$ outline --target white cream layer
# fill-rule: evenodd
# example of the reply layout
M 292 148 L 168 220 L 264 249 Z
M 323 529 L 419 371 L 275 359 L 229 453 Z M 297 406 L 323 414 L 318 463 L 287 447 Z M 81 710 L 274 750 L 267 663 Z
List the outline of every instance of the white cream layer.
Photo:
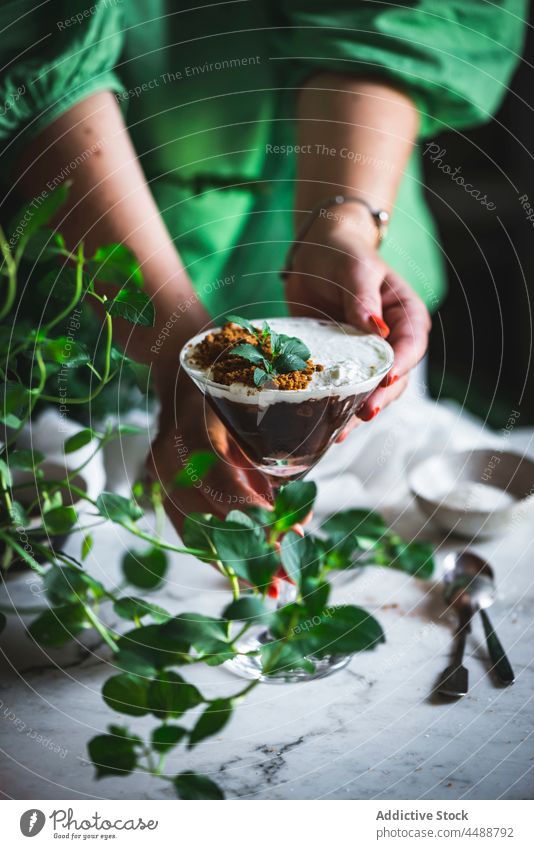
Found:
M 229 386 L 213 383 L 209 369 L 200 369 L 191 363 L 191 356 L 194 348 L 212 329 L 194 337 L 182 351 L 181 362 L 192 377 L 202 382 L 209 381 L 207 389 L 210 393 L 245 403 L 254 403 L 263 406 L 281 401 L 297 403 L 309 399 L 317 399 L 330 396 L 343 397 L 372 390 L 390 369 L 393 362 L 393 352 L 389 344 L 377 335 L 366 334 L 348 325 L 342 325 L 305 318 L 266 319 L 276 333 L 298 337 L 308 346 L 314 363 L 324 365 L 324 371 L 315 372 L 306 389 L 284 391 L 265 387 L 260 389 L 237 383 Z M 265 318 L 251 321 L 255 326 L 262 327 Z

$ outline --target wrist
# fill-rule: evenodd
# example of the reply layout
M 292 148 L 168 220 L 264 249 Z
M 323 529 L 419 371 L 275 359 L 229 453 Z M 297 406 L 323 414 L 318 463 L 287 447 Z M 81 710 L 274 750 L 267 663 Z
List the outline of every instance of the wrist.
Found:
M 357 203 L 348 202 L 334 207 L 321 209 L 314 224 L 314 229 L 316 233 L 321 231 L 330 233 L 334 231 L 345 235 L 356 236 L 376 249 L 380 241 L 380 232 L 374 219 L 369 210 L 364 206 Z

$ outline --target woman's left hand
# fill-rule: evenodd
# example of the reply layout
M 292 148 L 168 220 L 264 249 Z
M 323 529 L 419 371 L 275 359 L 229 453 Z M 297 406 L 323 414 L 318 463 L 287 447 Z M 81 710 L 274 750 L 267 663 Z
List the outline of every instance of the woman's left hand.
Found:
M 384 262 L 375 248 L 376 230 L 366 209 L 356 210 L 353 205 L 350 210 L 345 207 L 338 208 L 332 218 L 318 217 L 295 252 L 292 271 L 286 279 L 286 296 L 291 314 L 327 318 L 348 323 L 368 332 L 377 333 L 388 340 L 395 352 L 395 361 L 391 371 L 364 404 L 355 420 L 343 432 L 338 442 L 358 423 L 371 420 L 384 407 L 399 396 L 406 387 L 410 371 L 426 353 L 431 322 L 429 314 L 423 302 L 406 281 Z

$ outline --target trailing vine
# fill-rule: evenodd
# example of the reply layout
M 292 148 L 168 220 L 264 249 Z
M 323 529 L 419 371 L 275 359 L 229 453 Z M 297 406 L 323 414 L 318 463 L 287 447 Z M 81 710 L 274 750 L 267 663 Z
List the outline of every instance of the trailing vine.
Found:
M 49 223 L 67 198 L 67 185 L 48 195 L 31 216 L 22 209 L 14 221 L 29 221 L 21 237 L 14 239 L 15 225 L 0 230 L 0 315 L 5 321 L 0 332 L 0 375 L 4 382 L 0 418 L 4 430 L 0 455 L 0 551 L 2 576 L 21 562 L 41 578 L 47 603 L 28 627 L 28 636 L 43 646 L 60 649 L 89 629 L 96 631 L 106 648 L 111 675 L 102 688 L 102 698 L 113 712 L 131 718 L 152 715 L 155 724 L 147 738 L 125 724 L 111 723 L 106 732 L 91 739 L 87 747 L 98 777 L 130 774 L 136 769 L 171 784 L 177 796 L 184 799 L 224 799 L 223 790 L 206 776 L 187 770 L 187 752 L 226 727 L 236 707 L 259 683 L 254 679 L 226 697 L 208 697 L 187 679 L 187 667 L 201 663 L 216 667 L 239 656 L 241 642 L 250 629 L 262 625 L 274 639 L 258 648 L 265 675 L 278 675 L 298 669 L 312 672 L 316 662 L 329 655 L 348 655 L 371 649 L 385 640 L 382 627 L 370 613 L 354 605 L 331 606 L 329 573 L 373 564 L 396 568 L 422 578 L 431 576 L 433 565 L 431 547 L 418 543 L 407 543 L 389 529 L 380 515 L 366 510 L 349 510 L 331 517 L 317 532 L 301 535 L 292 530 L 312 509 L 317 490 L 312 482 L 295 482 L 282 488 L 271 511 L 254 508 L 231 511 L 224 519 L 196 513 L 186 517 L 181 546 L 162 538 L 163 484 L 136 485 L 130 498 L 104 491 L 94 500 L 76 483 L 85 467 L 110 441 L 126 438 L 137 429 L 123 425 L 81 429 L 64 442 L 66 455 L 90 445 L 94 448 L 84 461 L 55 480 L 43 471 L 44 455 L 18 446 L 20 435 L 33 417 L 38 401 L 54 405 L 89 405 L 124 367 L 133 369 L 139 378 L 140 368 L 114 346 L 113 324 L 116 317 L 147 326 L 154 324 L 154 308 L 142 288 L 142 276 L 134 256 L 122 245 L 106 245 L 87 258 L 82 243 L 73 253 Z M 177 615 L 150 601 L 150 593 L 164 586 L 171 553 L 188 554 L 217 569 L 228 583 L 228 599 L 219 617 L 186 611 Z M 111 522 L 127 530 L 133 543 L 122 558 L 122 587 L 109 587 L 93 577 L 85 566 L 100 524 Z M 57 330 L 81 305 L 93 301 L 103 310 L 103 366 L 98 367 L 85 346 Z M 37 329 L 17 320 L 17 299 L 21 294 L 21 269 L 28 260 L 37 268 L 37 289 L 44 297 L 43 320 Z M 86 395 L 71 397 L 54 392 L 54 381 L 61 369 L 90 371 L 91 383 Z M 190 486 L 216 459 L 200 452 L 190 454 L 187 466 L 164 486 Z M 79 558 L 67 553 L 56 542 L 58 537 L 75 532 L 83 534 Z M 293 587 L 293 601 L 275 609 L 272 601 L 283 580 Z M 180 748 L 185 769 L 177 774 L 166 770 L 166 757 Z M 142 505 L 148 503 L 156 515 L 157 533 L 147 532 Z M 27 610 L 6 605 L 0 608 L 0 632 L 5 628 L 8 615 Z M 94 287 L 97 278 L 115 287 L 114 297 L 101 296 Z M 102 611 L 110 606 L 124 627 L 110 628 Z M 28 498 L 27 472 L 31 474 L 33 491 Z

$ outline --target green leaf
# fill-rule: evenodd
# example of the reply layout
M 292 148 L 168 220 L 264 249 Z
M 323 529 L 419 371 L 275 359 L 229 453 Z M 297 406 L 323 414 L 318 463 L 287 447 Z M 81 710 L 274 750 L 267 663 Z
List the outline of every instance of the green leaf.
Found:
M 223 613 L 223 617 L 228 620 L 254 621 L 255 625 L 260 621 L 265 621 L 265 618 L 271 615 L 265 606 L 263 601 L 259 596 L 253 595 L 244 595 L 239 598 L 231 602 L 225 609 Z
M 77 286 L 77 269 L 70 266 L 62 266 L 61 268 L 52 270 L 39 279 L 36 286 L 37 293 L 41 299 L 45 299 L 47 303 L 47 309 L 57 309 L 58 306 L 66 306 L 72 302 Z M 91 286 L 91 281 L 88 275 L 82 271 L 82 281 L 80 297 L 76 303 L 80 302 L 86 292 Z
M 61 336 L 56 338 L 43 340 L 39 345 L 43 359 L 47 362 L 63 365 L 67 368 L 74 368 L 92 361 L 87 349 L 84 344 L 66 336 Z M 32 348 L 26 354 L 33 359 L 34 353 Z
M 61 238 L 57 232 L 51 228 L 43 227 L 32 235 L 25 247 L 24 254 L 24 258 L 33 262 L 41 263 L 47 262 L 55 258 L 62 253 L 63 247 L 60 241 Z
M 22 504 L 14 500 L 11 504 L 9 512 L 12 523 L 15 527 L 27 527 L 31 521 Z
M 166 630 L 169 623 L 163 625 L 148 625 L 139 627 L 130 631 L 120 638 L 117 644 L 119 651 L 113 660 L 117 661 L 124 653 L 128 653 L 128 659 L 131 663 L 132 655 L 138 657 L 139 661 L 159 669 L 184 662 L 183 657 L 187 655 L 191 644 L 181 636 Z
M 112 734 L 95 736 L 88 744 L 89 757 L 96 769 L 98 779 L 108 775 L 126 775 L 132 772 L 137 764 L 137 758 L 134 741 L 125 737 Z
M 156 679 L 149 683 L 148 702 L 150 711 L 157 717 L 164 719 L 168 717 L 179 717 L 189 710 L 204 702 L 203 697 L 195 686 L 187 682 L 177 673 L 170 671 L 166 671 L 159 674 Z
M 304 371 L 307 367 L 307 363 L 302 358 L 290 354 L 284 353 L 277 356 L 273 361 L 273 365 L 277 373 L 287 373 L 295 371 Z
M 239 316 L 233 315 L 228 315 L 224 319 L 225 323 L 230 322 L 238 325 L 246 330 L 254 336 L 257 335 L 254 326 L 246 319 Z
M 188 749 L 192 748 L 204 739 L 217 733 L 223 729 L 231 718 L 233 711 L 232 699 L 215 699 L 202 714 L 193 728 L 189 735 Z
M 32 472 L 34 468 L 42 463 L 45 458 L 43 453 L 39 451 L 29 450 L 15 450 L 10 452 L 8 458 L 10 467 Z
M 258 368 L 255 368 L 253 375 L 254 384 L 259 387 L 260 387 L 265 383 L 271 379 L 271 375 L 262 369 Z
M 143 677 L 150 678 L 154 677 L 157 673 L 157 668 L 150 660 L 140 654 L 136 651 L 128 651 L 128 649 L 122 649 L 113 656 L 113 663 L 116 668 L 122 671 Z
M 10 468 L 4 460 L 0 457 L 0 472 L 1 478 L 3 482 L 4 487 L 11 487 L 13 482 Z
M 432 576 L 434 569 L 434 550 L 431 544 L 416 542 L 408 543 L 402 542 L 392 546 L 392 559 L 389 565 L 395 568 L 422 579 L 428 579 Z
M 77 522 L 78 518 L 75 508 L 71 506 L 60 506 L 52 509 L 43 514 L 42 519 L 43 524 L 48 534 L 53 535 L 59 535 L 68 533 Z
M 149 712 L 148 701 L 149 682 L 145 679 L 129 673 L 122 673 L 112 677 L 105 682 L 102 693 L 105 702 L 112 709 L 120 713 L 135 716 L 143 716 Z
M 130 551 L 125 554 L 122 561 L 122 570 L 125 577 L 129 583 L 136 587 L 141 589 L 152 590 L 159 586 L 162 582 L 166 574 L 168 567 L 168 560 L 164 551 L 154 547 L 142 552 Z
M 83 606 L 78 604 L 69 604 L 50 609 L 41 614 L 30 625 L 28 632 L 38 643 L 53 647 L 62 647 L 72 640 L 83 630 L 92 627 L 87 619 Z
M 228 353 L 232 356 L 238 356 L 250 362 L 261 366 L 266 369 L 268 368 L 268 362 L 265 357 L 257 347 L 249 343 L 244 343 L 234 346 Z
M 50 222 L 56 213 L 65 203 L 68 197 L 70 182 L 66 181 L 52 191 L 47 193 L 45 197 L 40 196 L 35 198 L 18 211 L 8 226 L 8 234 L 16 240 L 16 252 L 21 252 L 32 236 L 42 226 Z M 24 228 L 22 234 L 17 238 L 16 230 L 20 226 Z
M 328 534 L 336 543 L 355 536 L 370 537 L 378 540 L 388 533 L 388 527 L 383 519 L 378 513 L 363 509 L 351 509 L 332 516 L 321 526 L 321 530 Z
M 254 529 L 249 529 L 232 522 L 217 522 L 214 526 L 212 532 L 212 539 L 217 551 L 217 556 L 225 567 L 230 568 L 240 577 L 259 589 L 264 589 L 270 585 L 272 578 L 279 568 L 279 560 L 275 553 L 269 548 L 265 539 L 259 537 Z
M 372 649 L 385 640 L 383 631 L 377 620 L 369 613 L 362 608 L 347 605 L 338 607 L 332 607 L 323 611 L 320 616 L 310 620 L 303 619 L 295 629 L 295 636 L 294 641 L 302 643 L 305 654 L 319 657 L 336 654 L 346 655 L 365 650 Z M 320 621 L 316 622 L 318 617 Z
M 278 532 L 288 530 L 296 523 L 300 522 L 308 516 L 312 509 L 316 496 L 317 488 L 314 482 L 296 481 L 282 487 L 276 497 L 274 505 L 274 511 L 276 519 L 275 528 Z
M 153 730 L 151 738 L 151 745 L 154 750 L 161 754 L 165 754 L 179 744 L 187 733 L 187 729 L 174 725 L 163 725 Z
M 212 518 L 211 514 L 191 513 L 185 518 L 182 533 L 182 540 L 185 546 L 192 549 L 201 550 L 210 550 L 212 546 L 212 528 L 211 526 Z
M 281 543 L 281 549 L 280 553 L 282 564 L 289 578 L 298 586 L 300 586 L 301 578 L 301 571 L 304 560 L 308 552 L 308 542 L 298 534 L 293 531 L 288 531 L 283 537 Z
M 313 662 L 305 656 L 304 652 L 298 644 L 285 642 L 273 641 L 265 644 L 261 646 L 260 651 L 263 669 L 266 674 L 273 674 L 288 673 L 297 669 L 303 669 L 308 672 L 313 673 L 315 668 Z
M 172 618 L 170 614 L 163 608 L 157 605 L 152 604 L 142 599 L 134 597 L 124 597 L 117 600 L 114 604 L 114 611 L 122 618 L 129 620 L 141 619 L 143 616 L 150 615 L 154 622 L 159 623 L 165 622 Z
M 174 780 L 174 786 L 179 797 L 184 800 L 222 800 L 225 798 L 222 790 L 210 779 L 204 775 L 189 772 L 185 772 L 176 776 Z
M 85 600 L 89 590 L 89 586 L 80 570 L 68 567 L 61 567 L 54 565 L 49 569 L 44 577 L 43 583 L 44 589 L 48 599 L 54 604 L 60 605 L 64 603 L 81 601 Z
M 64 444 L 64 452 L 68 454 L 78 450 L 91 442 L 95 436 L 94 431 L 90 428 L 85 428 L 67 439 Z
M 117 294 L 112 301 L 108 302 L 107 309 L 110 315 L 119 317 L 125 319 L 134 324 L 153 327 L 155 322 L 155 311 L 153 303 L 147 295 L 142 291 L 137 289 L 123 288 Z
M 5 615 L 3 614 L 5 613 L 0 612 L 0 634 L 4 630 L 7 624 L 7 620 Z
M 209 656 L 227 652 L 230 658 L 234 653 L 230 650 L 228 645 L 227 624 L 225 620 L 194 613 L 182 613 L 162 626 L 162 637 L 171 637 L 173 640 L 193 648 L 209 662 Z
M 83 538 L 82 542 L 81 551 L 81 560 L 84 561 L 91 551 L 94 545 L 94 539 L 91 533 L 87 533 Z
M 139 265 L 135 256 L 129 248 L 122 244 L 111 244 L 98 249 L 87 265 L 90 275 L 101 281 L 114 284 L 122 287 L 124 284 L 133 283 L 138 286 L 143 286 L 143 276 Z
M 18 415 L 21 413 L 27 404 L 30 397 L 30 393 L 28 389 L 20 383 L 12 381 L 7 381 L 2 388 L 0 403 L 2 414 L 5 415 L 11 413 Z
M 303 341 L 296 337 L 289 337 L 284 334 L 279 334 L 277 347 L 279 355 L 281 354 L 292 357 L 296 357 L 305 362 L 311 357 L 310 351 Z
M 210 451 L 195 451 L 190 454 L 186 466 L 177 473 L 174 478 L 174 484 L 186 488 L 195 486 L 195 483 L 202 479 L 218 461 L 217 455 Z
M 130 525 L 135 521 L 142 517 L 143 511 L 133 500 L 114 493 L 104 491 L 96 500 L 96 505 L 100 515 L 110 520 L 121 524 Z
M 47 597 L 53 605 L 84 600 L 89 590 L 95 598 L 102 598 L 106 593 L 104 586 L 98 581 L 86 572 L 73 566 L 51 566 L 44 578 L 43 586 Z

